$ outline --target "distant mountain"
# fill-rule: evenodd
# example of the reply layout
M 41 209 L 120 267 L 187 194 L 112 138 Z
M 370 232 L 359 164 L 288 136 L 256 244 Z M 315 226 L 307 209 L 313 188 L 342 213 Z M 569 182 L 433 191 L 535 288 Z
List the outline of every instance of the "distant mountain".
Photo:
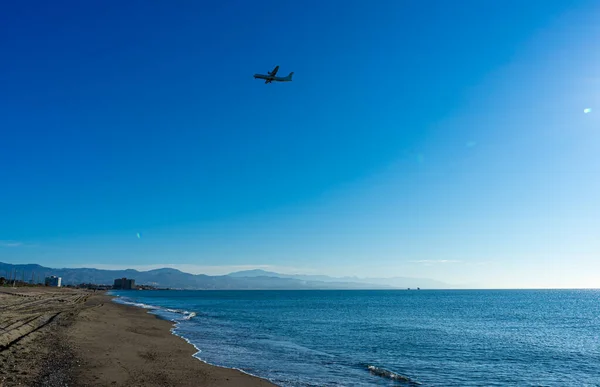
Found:
M 240 278 L 241 277 L 262 277 L 260 276 L 269 277 L 279 277 L 283 278 L 287 276 L 287 275 L 274 272 L 267 271 L 260 269 L 253 269 L 251 270 L 247 270 L 229 273 L 227 276 Z
M 419 287 L 425 289 L 448 289 L 456 287 L 443 282 L 424 278 L 399 277 L 381 278 L 338 277 L 333 277 L 322 275 L 304 275 L 298 274 L 292 275 L 282 274 L 256 269 L 252 270 L 240 271 L 228 274 L 231 277 L 239 278 L 260 277 L 272 277 L 294 279 L 306 281 L 313 281 L 331 283 L 337 283 L 341 282 L 346 283 L 364 284 L 384 286 L 395 288 L 415 288 Z
M 12 264 L 0 263 L 0 276 L 13 277 L 15 272 L 18 279 L 41 281 L 47 276 L 54 275 L 61 277 L 64 285 L 72 285 L 84 283 L 90 283 L 111 285 L 115 279 L 125 277 L 135 279 L 136 283 L 174 289 L 390 289 L 390 286 L 383 284 L 373 284 L 340 280 L 320 281 L 307 278 L 300 278 L 286 277 L 277 273 L 261 272 L 254 272 L 254 275 L 247 276 L 234 273 L 236 275 L 210 276 L 201 274 L 195 275 L 168 268 L 158 269 L 147 271 L 139 271 L 131 269 L 123 270 L 103 270 L 91 268 L 49 268 L 34 264 Z

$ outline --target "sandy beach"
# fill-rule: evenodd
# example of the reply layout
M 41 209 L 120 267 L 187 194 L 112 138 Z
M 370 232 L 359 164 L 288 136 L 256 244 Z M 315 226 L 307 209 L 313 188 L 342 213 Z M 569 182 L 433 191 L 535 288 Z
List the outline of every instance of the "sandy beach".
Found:
M 108 295 L 80 290 L 49 288 L 0 288 L 0 387 L 17 386 L 246 386 L 274 386 L 267 381 L 245 374 L 239 371 L 208 365 L 192 357 L 196 349 L 182 339 L 170 333 L 173 324 L 149 314 L 146 310 L 113 303 Z

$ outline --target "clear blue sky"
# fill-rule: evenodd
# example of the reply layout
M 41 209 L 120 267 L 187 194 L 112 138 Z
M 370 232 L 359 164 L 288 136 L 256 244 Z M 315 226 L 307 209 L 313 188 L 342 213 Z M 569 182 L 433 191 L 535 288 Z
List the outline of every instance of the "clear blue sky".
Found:
M 261 267 L 279 271 L 369 276 L 413 276 L 493 287 L 600 287 L 600 5 L 595 1 L 389 1 L 272 1 L 160 2 L 131 1 L 13 2 L 2 7 L 0 25 L 0 261 L 15 263 L 34 262 L 53 267 L 75 266 L 151 268 L 169 265 L 193 272 L 224 273 L 245 267 Z M 294 82 L 267 85 L 251 77 L 277 65 L 282 75 L 294 70 Z

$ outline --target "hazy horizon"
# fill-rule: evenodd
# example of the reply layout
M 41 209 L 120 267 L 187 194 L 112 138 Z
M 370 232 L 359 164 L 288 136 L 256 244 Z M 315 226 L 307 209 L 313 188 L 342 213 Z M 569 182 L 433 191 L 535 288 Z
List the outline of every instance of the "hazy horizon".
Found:
M 278 272 L 343 276 L 428 278 L 452 284 L 477 283 L 486 288 L 600 288 L 600 92 L 600 4 L 594 1 L 466 2 L 460 7 L 447 2 L 383 1 L 372 4 L 336 1 L 298 2 L 157 4 L 77 2 L 8 5 L 0 17 L 0 47 L 6 60 L 0 61 L 0 129 L 0 262 L 35 263 L 45 266 L 116 268 L 170 267 L 221 274 L 230 268 L 261 269 Z M 278 64 L 282 75 L 294 71 L 294 82 L 267 85 L 251 76 L 269 71 Z
M 525 286 L 489 286 L 475 281 L 458 283 L 460 282 L 447 281 L 426 277 L 419 277 L 396 275 L 370 276 L 366 275 L 341 275 L 304 271 L 299 271 L 293 268 L 275 267 L 267 265 L 257 266 L 212 266 L 160 264 L 148 265 L 105 265 L 101 264 L 95 265 L 69 265 L 63 267 L 48 265 L 47 268 L 59 270 L 66 269 L 93 269 L 119 271 L 122 270 L 135 270 L 139 272 L 145 272 L 160 269 L 175 269 L 185 273 L 196 275 L 223 276 L 240 273 L 246 271 L 261 270 L 270 273 L 275 273 L 280 275 L 309 277 L 316 276 L 324 276 L 333 279 L 338 279 L 342 282 L 352 282 L 353 279 L 358 281 L 403 279 L 414 280 L 424 280 L 423 289 L 449 289 L 466 290 L 464 289 L 499 290 L 504 289 L 508 290 L 529 289 L 533 290 L 538 289 L 579 289 L 583 290 L 588 289 L 600 289 L 598 286 L 536 286 L 531 282 Z M 448 287 L 434 287 L 428 286 L 428 281 L 433 281 L 441 285 L 444 284 Z M 398 289 L 404 289 L 405 285 L 397 286 Z M 17 264 L 37 264 L 32 262 Z M 380 282 L 373 282 L 374 286 Z

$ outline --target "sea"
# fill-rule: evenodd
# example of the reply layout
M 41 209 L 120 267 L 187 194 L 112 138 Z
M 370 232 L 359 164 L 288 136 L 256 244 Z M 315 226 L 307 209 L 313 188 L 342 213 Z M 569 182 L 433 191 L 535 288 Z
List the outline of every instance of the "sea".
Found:
M 173 332 L 197 347 L 196 358 L 211 364 L 232 368 L 267 379 L 283 387 L 323 386 L 600 386 L 600 290 L 398 290 L 204 291 L 115 291 L 115 302 L 146 308 L 151 313 L 174 322 Z

